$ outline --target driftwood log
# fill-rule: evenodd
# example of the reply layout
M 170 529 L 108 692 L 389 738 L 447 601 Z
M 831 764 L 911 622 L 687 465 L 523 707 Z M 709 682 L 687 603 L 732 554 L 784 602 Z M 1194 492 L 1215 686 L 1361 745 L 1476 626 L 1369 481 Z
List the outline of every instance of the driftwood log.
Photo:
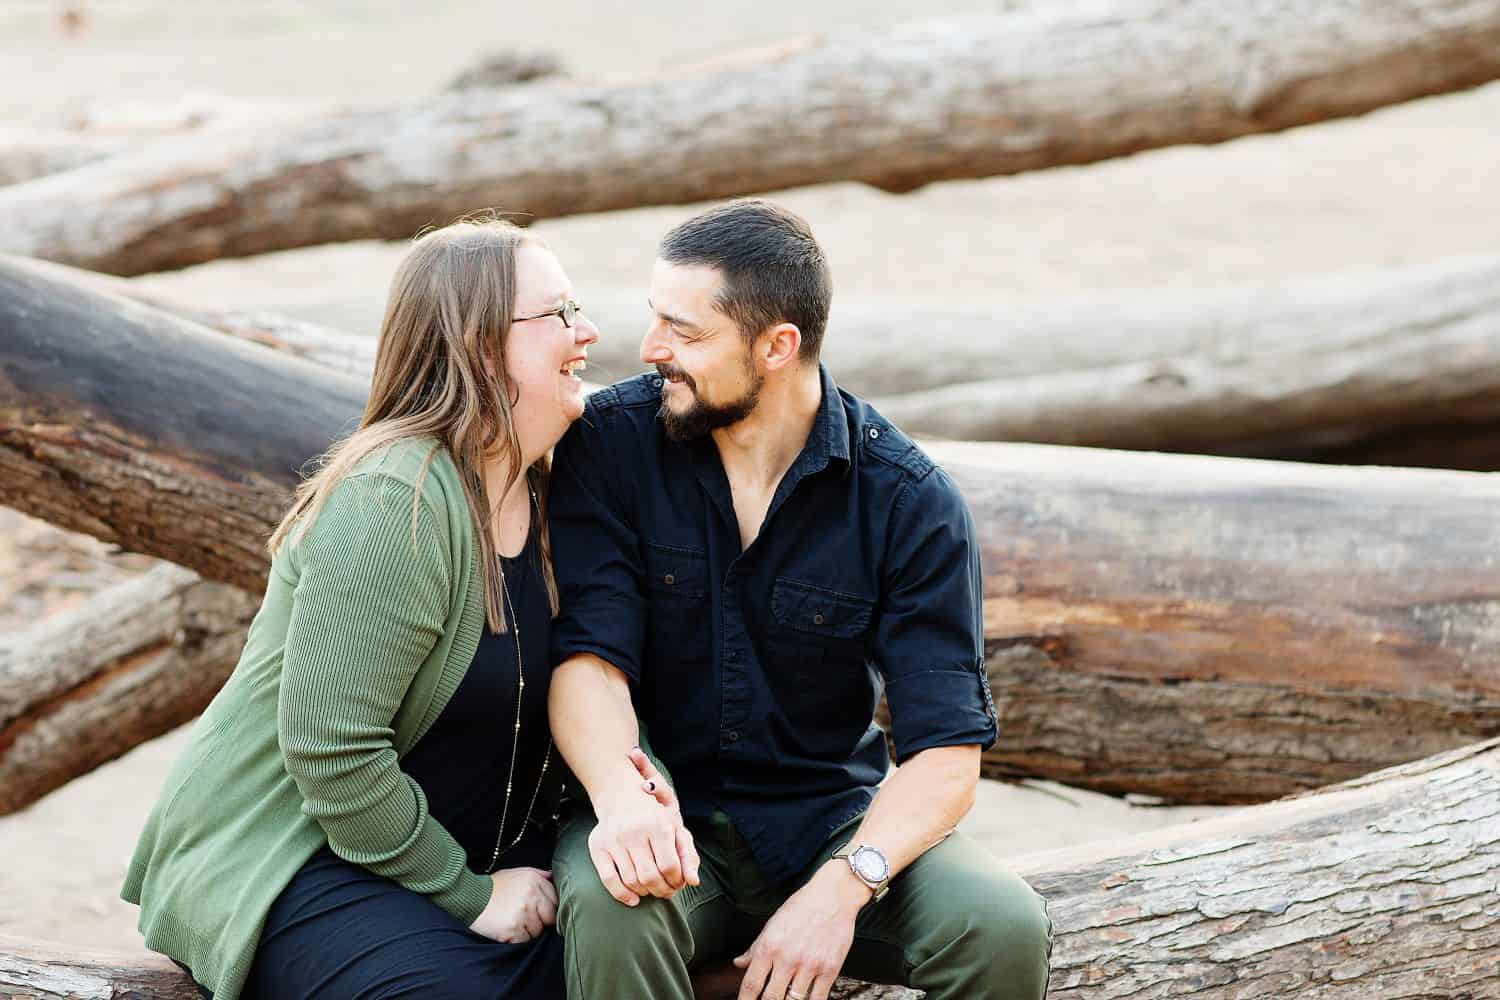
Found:
M 1041 776 L 1117 794 L 1133 792 L 1186 802 L 1250 802 L 1333 781 L 1500 733 L 1500 564 L 1486 553 L 1500 551 L 1500 478 L 1473 474 L 1393 469 L 1356 469 L 1041 446 L 934 444 L 929 448 L 961 485 L 974 512 L 984 546 L 986 643 L 992 684 L 1004 713 L 1001 742 L 985 757 L 990 777 Z M 13 261 L 0 266 L 0 502 L 259 594 L 267 564 L 261 543 L 282 512 L 299 467 L 356 419 L 363 383 L 57 279 L 45 270 Z
M 1362 469 L 1039 446 L 932 443 L 928 449 L 959 484 L 974 513 L 983 544 L 985 638 L 991 684 L 1003 719 L 999 743 L 984 756 L 990 777 L 1039 776 L 1114 794 L 1143 793 L 1178 802 L 1251 802 L 1325 784 L 1500 733 L 1500 538 L 1493 514 L 1500 476 L 1407 469 Z
M 1372 997 L 1500 998 L 1500 749 L 1491 741 L 1321 791 L 1143 835 L 1017 858 L 1010 865 L 1046 897 L 1056 933 L 1049 993 L 1051 1000 L 1128 1000 L 1192 997 L 1198 1000 L 1365 1000 Z M 187 979 L 164 959 L 140 954 L 76 957 L 69 950 L 17 939 L 0 939 L 0 990 L 44 998 L 133 996 L 142 999 L 181 996 Z M 917 993 L 842 982 L 841 997 L 907 999 Z M 732 998 L 732 972 L 700 977 L 700 998 Z
M 69 170 L 125 153 L 142 151 L 160 140 L 186 136 L 199 136 L 266 126 L 285 127 L 313 118 L 349 113 L 352 109 L 322 101 L 233 97 L 211 93 L 188 93 L 168 103 L 109 100 L 95 101 L 51 127 L 0 126 L 0 185 L 13 184 Z M 565 68 L 554 52 L 510 50 L 491 53 L 460 71 L 444 90 L 490 90 L 567 77 Z
M 1130 0 L 1111 5 L 1026 5 L 995 15 L 932 21 L 892 31 L 795 40 L 749 66 L 610 87 L 541 86 L 511 93 L 455 93 L 396 108 L 334 116 L 288 129 L 174 142 L 0 190 L 0 250 L 131 275 L 226 257 L 356 238 L 398 238 L 481 207 L 495 206 L 537 218 L 659 204 L 677 204 L 832 181 L 858 181 L 899 193 L 945 179 L 982 177 L 1095 161 L 1174 144 L 1216 142 L 1360 113 L 1401 101 L 1472 87 L 1500 77 L 1500 8 L 1471 0 L 1285 0 L 1229 11 L 1220 0 Z
M 1324 276 L 1209 293 L 1156 292 L 1089 296 L 1051 305 L 965 305 L 905 301 L 835 303 L 822 356 L 842 386 L 874 402 L 884 415 L 913 433 L 957 440 L 997 440 L 1256 456 L 1369 460 L 1393 434 L 1410 443 L 1395 464 L 1492 470 L 1500 462 L 1500 256 L 1489 255 L 1360 274 Z M 641 295 L 590 295 L 587 307 L 606 335 L 590 349 L 590 366 L 609 381 L 641 369 L 637 351 L 648 313 Z
M 836 305 L 823 357 L 842 385 L 873 402 L 888 418 L 919 436 L 966 440 L 1010 440 L 1365 464 L 1500 471 L 1500 256 L 1476 256 L 1411 267 L 1188 295 L 1167 292 L 1096 296 L 1065 303 L 1023 306 L 961 306 L 893 300 Z M 207 327 L 282 350 L 367 381 L 373 365 L 375 339 L 262 310 L 212 309 L 163 299 L 134 282 L 60 265 L 31 262 L 26 265 L 70 282 L 131 298 Z M 589 295 L 587 309 L 606 335 L 590 349 L 590 374 L 605 383 L 641 370 L 637 347 L 647 312 L 642 295 L 608 291 Z
M 0 645 L 0 816 L 23 808 L 67 782 L 196 716 L 214 695 L 235 665 L 259 600 L 241 589 L 203 581 L 189 571 L 164 563 L 140 577 L 109 588 L 76 609 L 53 616 Z

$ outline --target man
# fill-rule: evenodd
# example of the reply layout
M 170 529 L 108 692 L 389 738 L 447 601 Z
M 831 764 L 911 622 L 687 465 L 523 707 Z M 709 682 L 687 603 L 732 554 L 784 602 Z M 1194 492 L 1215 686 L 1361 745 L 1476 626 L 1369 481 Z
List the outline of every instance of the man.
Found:
M 826 261 L 804 220 L 766 201 L 740 201 L 689 219 L 664 238 L 650 284 L 653 319 L 640 354 L 656 371 L 599 391 L 555 452 L 550 537 L 563 610 L 554 627 L 551 719 L 557 745 L 591 802 L 566 824 L 554 857 L 571 997 L 691 1000 L 689 970 L 732 956 L 743 970 L 742 1000 L 823 1000 L 839 973 L 923 989 L 934 1000 L 1037 999 L 1044 995 L 1051 929 L 1040 897 L 954 828 L 974 802 L 981 750 L 996 739 L 996 723 L 983 663 L 979 558 L 971 518 L 955 486 L 919 449 L 864 402 L 838 390 L 818 360 L 832 289 Z M 637 715 L 675 786 L 676 796 L 643 797 L 630 751 L 641 741 Z M 889 779 L 887 742 L 872 720 L 884 682 L 899 765 Z

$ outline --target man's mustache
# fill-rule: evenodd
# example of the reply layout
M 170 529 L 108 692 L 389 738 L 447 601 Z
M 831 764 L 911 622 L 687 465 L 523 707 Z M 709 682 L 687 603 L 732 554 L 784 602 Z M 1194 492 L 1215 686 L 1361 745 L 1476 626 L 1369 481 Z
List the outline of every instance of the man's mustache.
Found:
M 677 366 L 658 363 L 655 367 L 662 378 L 677 381 L 681 381 L 691 389 L 695 390 L 696 386 L 691 376 Z

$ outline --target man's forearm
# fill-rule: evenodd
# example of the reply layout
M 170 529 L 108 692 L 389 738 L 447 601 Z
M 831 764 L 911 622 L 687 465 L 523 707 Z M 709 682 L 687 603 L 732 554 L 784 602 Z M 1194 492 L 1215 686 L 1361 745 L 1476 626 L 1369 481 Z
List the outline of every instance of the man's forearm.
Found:
M 597 807 L 601 794 L 627 789 L 636 794 L 640 779 L 626 755 L 639 741 L 639 729 L 630 694 L 629 685 L 623 673 L 599 657 L 581 653 L 566 660 L 553 671 L 549 692 L 549 719 L 556 746 Z
M 920 752 L 898 768 L 881 787 L 852 839 L 853 844 L 875 846 L 886 856 L 893 877 L 946 837 L 973 805 L 979 775 L 980 749 L 977 745 L 934 748 Z

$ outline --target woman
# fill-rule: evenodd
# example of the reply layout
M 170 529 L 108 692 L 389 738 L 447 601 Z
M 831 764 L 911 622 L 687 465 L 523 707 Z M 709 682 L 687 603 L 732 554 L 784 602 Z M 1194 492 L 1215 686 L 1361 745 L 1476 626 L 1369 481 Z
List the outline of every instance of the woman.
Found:
M 598 331 L 578 310 L 568 278 L 551 252 L 516 226 L 493 219 L 461 222 L 420 236 L 394 275 L 380 337 L 369 399 L 358 430 L 331 450 L 272 535 L 269 585 L 236 670 L 199 721 L 141 837 L 121 895 L 140 906 L 146 945 L 170 955 L 215 997 L 476 996 L 541 999 L 563 996 L 546 819 L 554 811 L 559 765 L 547 732 L 548 627 L 557 605 L 544 516 L 548 451 L 583 408 L 584 387 L 577 374 Z

